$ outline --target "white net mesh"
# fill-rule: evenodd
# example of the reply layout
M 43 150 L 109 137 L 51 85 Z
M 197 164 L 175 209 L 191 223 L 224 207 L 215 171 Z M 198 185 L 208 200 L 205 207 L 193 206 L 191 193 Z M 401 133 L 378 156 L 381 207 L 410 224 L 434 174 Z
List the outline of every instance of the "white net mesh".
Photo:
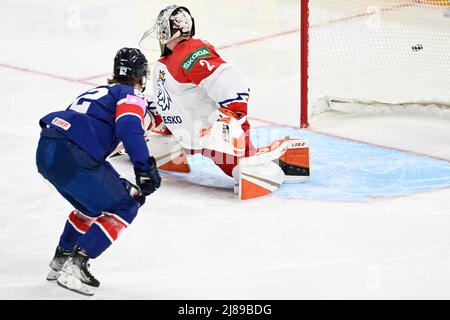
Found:
M 404 0 L 309 0 L 309 78 L 309 102 L 308 111 L 311 116 L 329 107 L 334 101 L 374 103 L 378 105 L 432 103 L 443 105 L 450 105 L 450 19 L 449 15 L 450 1 L 446 0 L 424 1 Z

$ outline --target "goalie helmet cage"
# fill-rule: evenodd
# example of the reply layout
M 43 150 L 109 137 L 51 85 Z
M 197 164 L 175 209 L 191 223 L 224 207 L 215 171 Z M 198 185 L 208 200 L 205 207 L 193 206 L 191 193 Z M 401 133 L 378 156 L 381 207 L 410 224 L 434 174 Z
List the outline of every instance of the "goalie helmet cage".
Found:
M 413 107 L 421 108 L 426 112 L 435 112 L 434 107 L 445 108 L 448 116 L 450 100 L 450 0 L 301 0 L 300 65 L 301 70 L 300 91 L 300 127 L 308 127 L 311 116 L 315 115 L 336 105 L 351 104 L 350 110 L 372 106 L 375 110 L 378 106 L 389 107 L 390 112 L 397 113 L 396 105 L 402 110 Z

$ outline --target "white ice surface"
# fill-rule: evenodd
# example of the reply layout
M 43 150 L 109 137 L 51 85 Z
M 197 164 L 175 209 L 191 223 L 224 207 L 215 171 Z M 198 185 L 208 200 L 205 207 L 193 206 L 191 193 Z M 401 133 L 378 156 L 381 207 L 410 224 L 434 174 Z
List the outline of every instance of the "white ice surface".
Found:
M 450 298 L 450 189 L 437 190 L 404 197 L 361 202 L 339 202 L 287 199 L 274 196 L 247 202 L 239 202 L 229 189 L 194 185 L 164 174 L 162 188 L 150 197 L 133 223 L 103 255 L 92 262 L 92 271 L 103 284 L 94 298 L 87 298 L 64 290 L 45 280 L 49 262 L 71 207 L 62 197 L 47 187 L 36 171 L 34 154 L 39 136 L 38 119 L 48 112 L 64 107 L 90 86 L 84 84 L 19 70 L 0 65 L 0 84 L 2 99 L 0 125 L 0 190 L 0 299 L 290 299 L 315 298 Z M 164 2 L 140 1 L 136 6 L 120 1 L 74 1 L 7 1 L 0 2 L 0 64 L 31 69 L 76 79 L 109 72 L 115 50 L 124 45 L 134 45 Z M 450 160 L 449 122 L 425 117 L 352 116 L 327 113 L 312 122 L 311 129 Z M 224 5 L 226 1 L 180 1 L 192 8 L 200 35 L 218 46 L 298 28 L 298 5 L 293 1 L 267 1 L 263 5 L 232 1 L 240 10 Z M 293 90 L 299 86 L 294 73 L 282 73 L 276 78 L 270 79 L 276 59 L 295 64 L 298 56 L 281 49 L 262 63 L 260 56 L 250 59 L 249 52 L 255 54 L 271 47 L 299 39 L 296 33 L 227 49 L 222 54 L 240 66 L 257 88 L 271 87 L 270 82 L 283 81 Z M 273 110 L 275 90 L 252 90 L 254 116 L 293 125 L 292 115 Z M 80 9 L 81 21 L 80 30 L 72 19 L 76 8 Z M 74 10 L 67 12 L 67 5 L 75 5 Z M 104 76 L 91 81 L 102 83 Z M 293 115 L 298 107 L 290 104 Z

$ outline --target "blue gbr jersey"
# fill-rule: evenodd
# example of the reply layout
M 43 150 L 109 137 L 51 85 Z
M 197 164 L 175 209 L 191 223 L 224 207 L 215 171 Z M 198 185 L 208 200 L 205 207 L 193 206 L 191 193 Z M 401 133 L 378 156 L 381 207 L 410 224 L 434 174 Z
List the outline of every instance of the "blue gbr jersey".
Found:
M 40 121 L 41 127 L 48 126 L 55 128 L 99 161 L 104 160 L 117 146 L 121 140 L 135 168 L 143 170 L 149 169 L 149 153 L 144 135 L 144 118 L 146 111 L 147 103 L 141 92 L 128 85 L 118 84 L 111 84 L 94 88 L 82 94 L 64 111 L 53 112 L 43 117 Z

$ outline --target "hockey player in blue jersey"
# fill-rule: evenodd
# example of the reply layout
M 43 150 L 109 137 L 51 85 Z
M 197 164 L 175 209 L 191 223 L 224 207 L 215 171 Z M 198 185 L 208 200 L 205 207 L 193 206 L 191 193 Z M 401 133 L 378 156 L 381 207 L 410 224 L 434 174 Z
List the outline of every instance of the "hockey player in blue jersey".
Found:
M 100 283 L 89 271 L 89 259 L 98 257 L 116 240 L 118 236 L 136 217 L 139 207 L 143 205 L 146 197 L 159 188 L 161 181 L 155 160 L 149 153 L 144 135 L 144 119 L 147 109 L 147 103 L 142 93 L 145 88 L 148 66 L 147 60 L 138 48 L 122 48 L 117 53 L 114 60 L 114 75 L 107 85 L 97 87 L 82 94 L 64 111 L 53 112 L 40 119 L 42 130 L 36 154 L 36 162 L 39 173 L 53 185 L 58 191 L 75 209 L 70 214 L 61 235 L 54 257 L 50 263 L 51 270 L 47 277 L 48 280 L 55 280 L 61 286 L 85 295 L 93 295 Z M 136 184 L 130 182 L 120 176 L 106 159 L 121 141 L 125 147 L 133 165 L 136 178 Z

